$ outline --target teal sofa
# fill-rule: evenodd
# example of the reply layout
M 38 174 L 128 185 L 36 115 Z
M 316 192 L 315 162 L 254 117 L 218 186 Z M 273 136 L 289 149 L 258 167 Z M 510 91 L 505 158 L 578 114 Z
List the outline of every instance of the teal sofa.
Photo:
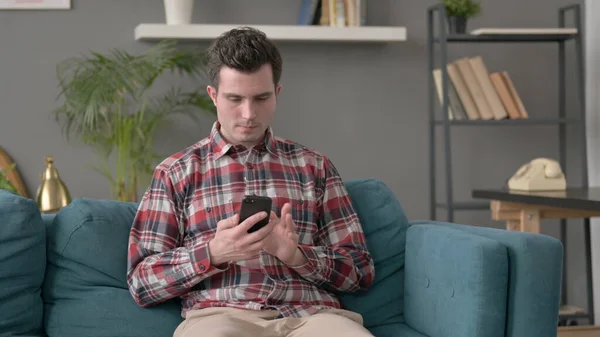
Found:
M 562 244 L 552 237 L 449 223 L 426 221 L 409 221 L 396 197 L 383 182 L 374 179 L 348 180 L 346 185 L 364 227 L 369 247 L 375 260 L 376 276 L 372 289 L 360 294 L 340 294 L 345 307 L 363 314 L 367 328 L 377 337 L 517 337 L 556 336 L 557 331 L 562 262 Z M 34 201 L 0 190 L 0 336 L 101 337 L 170 337 L 181 320 L 179 303 L 177 299 L 146 309 L 137 306 L 128 292 L 126 281 L 126 262 L 128 235 L 137 204 L 106 200 L 76 199 L 56 215 L 41 215 Z

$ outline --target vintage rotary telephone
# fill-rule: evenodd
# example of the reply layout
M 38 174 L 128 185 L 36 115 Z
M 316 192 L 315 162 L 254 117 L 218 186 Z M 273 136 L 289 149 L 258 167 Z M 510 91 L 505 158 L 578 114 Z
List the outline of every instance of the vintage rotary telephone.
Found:
M 541 191 L 566 190 L 566 180 L 559 163 L 557 161 L 546 158 L 537 158 L 522 166 L 519 169 L 508 181 L 508 188 L 512 190 L 535 191 Z

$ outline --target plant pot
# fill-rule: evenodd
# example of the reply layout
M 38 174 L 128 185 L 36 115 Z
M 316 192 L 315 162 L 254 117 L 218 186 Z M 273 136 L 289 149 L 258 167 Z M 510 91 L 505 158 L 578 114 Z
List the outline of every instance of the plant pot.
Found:
M 465 34 L 466 32 L 467 22 L 467 18 L 462 16 L 449 16 L 451 17 L 447 17 L 449 32 L 451 34 Z
M 169 25 L 180 25 L 191 24 L 193 11 L 194 0 L 163 0 L 164 2 L 165 13 L 166 23 Z

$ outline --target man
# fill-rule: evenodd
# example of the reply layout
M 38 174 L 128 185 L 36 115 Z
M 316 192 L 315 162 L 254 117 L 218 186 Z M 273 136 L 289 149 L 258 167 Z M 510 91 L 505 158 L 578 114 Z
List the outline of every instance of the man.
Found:
M 372 336 L 363 326 L 361 315 L 343 309 L 335 293 L 366 290 L 374 279 L 374 264 L 366 246 L 363 230 L 338 172 L 328 158 L 297 143 L 274 136 L 271 126 L 281 85 L 282 59 L 278 50 L 261 31 L 245 27 L 228 31 L 213 42 L 208 50 L 208 72 L 212 83 L 206 89 L 217 109 L 218 118 L 209 136 L 186 149 L 167 158 L 157 166 L 151 184 L 142 199 L 130 235 L 127 283 L 135 300 L 143 308 L 177 297 L 182 299 L 182 315 L 185 319 L 174 333 L 174 337 L 215 336 L 317 336 L 323 335 Z M 273 205 L 271 214 L 259 213 L 240 223 L 238 214 L 242 198 L 252 194 L 272 197 Z M 269 217 L 269 225 L 249 234 L 248 230 L 263 217 Z

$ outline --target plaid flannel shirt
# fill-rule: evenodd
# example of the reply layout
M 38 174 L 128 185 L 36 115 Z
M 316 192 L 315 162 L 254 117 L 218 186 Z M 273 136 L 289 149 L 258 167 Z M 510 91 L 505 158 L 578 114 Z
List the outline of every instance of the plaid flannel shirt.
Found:
M 270 127 L 262 143 L 250 149 L 228 143 L 219 133 L 220 124 L 216 121 L 209 136 L 186 149 L 169 157 L 156 167 L 150 186 L 143 196 L 130 233 L 127 278 L 129 289 L 135 300 L 141 307 L 148 307 L 175 297 L 181 297 L 183 318 L 188 310 L 223 306 L 254 310 L 274 309 L 279 311 L 279 317 L 299 317 L 309 315 L 326 308 L 342 308 L 336 292 L 352 292 L 368 288 L 374 279 L 374 264 L 366 245 L 363 230 L 338 172 L 328 158 L 299 144 L 274 136 Z M 302 266 L 290 267 L 263 251 L 257 258 L 231 263 L 221 269 L 211 265 L 207 242 L 215 235 L 217 222 L 237 214 L 243 196 L 248 194 L 265 195 L 273 199 L 273 210 L 279 217 L 283 204 L 289 201 L 292 205 L 292 214 L 299 237 L 299 248 L 309 261 Z

